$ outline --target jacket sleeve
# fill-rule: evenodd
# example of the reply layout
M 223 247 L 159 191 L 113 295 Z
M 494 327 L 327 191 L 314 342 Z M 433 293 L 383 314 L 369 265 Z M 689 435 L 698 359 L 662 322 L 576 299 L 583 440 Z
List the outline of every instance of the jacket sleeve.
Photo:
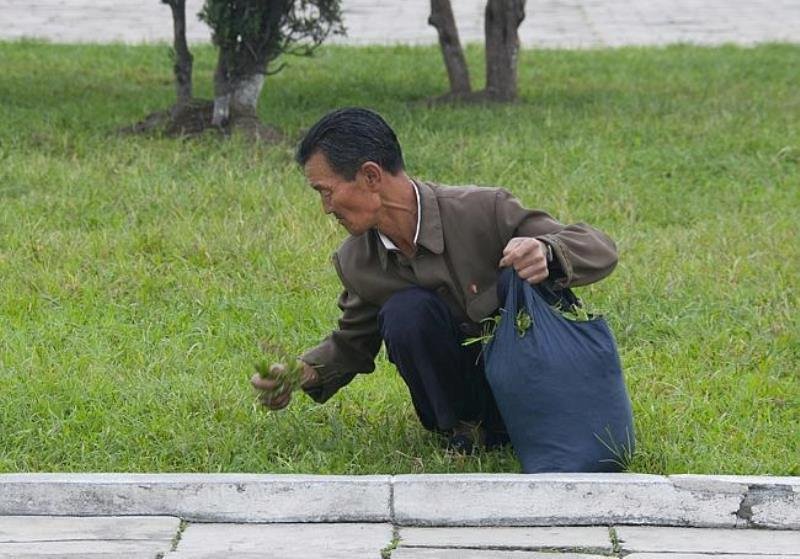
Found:
M 504 189 L 498 189 L 495 201 L 496 218 L 501 241 L 506 244 L 512 237 L 533 237 L 549 244 L 562 272 L 562 276 L 555 278 L 554 283 L 559 287 L 567 287 L 585 285 L 598 281 L 609 275 L 615 267 L 618 259 L 616 245 L 606 234 L 584 223 L 563 225 L 545 212 L 538 210 L 530 210 L 523 207 L 517 199 Z
M 320 382 L 303 390 L 317 403 L 323 403 L 333 396 L 338 390 L 347 384 L 359 373 L 371 373 L 375 367 L 374 361 L 382 341 L 377 322 L 379 308 L 366 302 L 356 293 L 349 289 L 340 269 L 338 258 L 334 255 L 334 264 L 344 288 L 338 300 L 338 305 L 342 313 L 336 329 L 318 345 L 304 353 L 300 359 L 316 368 Z

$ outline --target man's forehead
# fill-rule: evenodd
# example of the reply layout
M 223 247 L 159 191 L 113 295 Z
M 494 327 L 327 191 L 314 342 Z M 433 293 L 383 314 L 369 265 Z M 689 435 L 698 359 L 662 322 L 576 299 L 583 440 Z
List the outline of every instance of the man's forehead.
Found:
M 305 177 L 311 186 L 315 188 L 322 187 L 326 187 L 331 188 L 342 182 L 350 182 L 333 169 L 324 153 L 317 151 L 309 157 L 305 164 L 303 169 Z
M 303 166 L 303 171 L 307 178 L 311 181 L 320 179 L 334 175 L 334 174 L 324 154 L 318 151 L 311 155 Z

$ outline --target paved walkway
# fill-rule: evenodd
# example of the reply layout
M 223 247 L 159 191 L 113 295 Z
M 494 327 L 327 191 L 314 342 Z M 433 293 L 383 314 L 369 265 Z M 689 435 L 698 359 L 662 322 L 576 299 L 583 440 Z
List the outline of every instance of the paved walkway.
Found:
M 88 558 L 169 559 L 376 559 L 383 557 L 398 559 L 597 559 L 610 556 L 631 559 L 800 559 L 800 531 L 622 526 L 485 528 L 442 528 L 396 527 L 385 523 L 309 524 L 269 524 L 183 523 L 175 517 L 0 517 L 0 559 Z
M 527 17 L 520 28 L 524 46 L 548 48 L 575 48 L 628 45 L 659 45 L 680 42 L 703 44 L 735 43 L 748 45 L 768 41 L 800 42 L 800 0 L 527 0 Z M 120 41 L 132 43 L 171 40 L 172 31 L 169 8 L 157 0 L 0 0 L 0 39 L 42 38 L 57 42 L 103 42 Z M 393 2 L 381 2 L 377 0 L 343 0 L 343 10 L 349 35 L 337 41 L 353 44 L 388 43 L 436 43 L 436 31 L 427 24 L 429 0 L 405 0 Z M 484 0 L 452 0 L 463 42 L 482 41 Z M 208 28 L 194 17 L 202 5 L 202 0 L 187 0 L 187 11 L 189 15 L 188 35 L 191 42 L 209 41 Z

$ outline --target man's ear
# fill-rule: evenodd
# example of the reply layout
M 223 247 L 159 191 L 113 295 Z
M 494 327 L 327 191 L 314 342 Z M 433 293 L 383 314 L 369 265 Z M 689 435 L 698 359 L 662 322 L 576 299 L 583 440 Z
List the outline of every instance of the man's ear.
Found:
M 359 171 L 368 187 L 372 190 L 378 189 L 382 181 L 384 171 L 376 162 L 368 161 L 361 165 Z

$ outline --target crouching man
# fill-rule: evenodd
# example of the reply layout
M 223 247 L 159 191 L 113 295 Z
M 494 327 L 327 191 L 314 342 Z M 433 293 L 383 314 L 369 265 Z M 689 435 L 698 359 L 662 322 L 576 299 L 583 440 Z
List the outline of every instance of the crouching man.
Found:
M 447 434 L 452 448 L 468 452 L 476 445 L 495 446 L 509 440 L 483 370 L 479 344 L 463 346 L 464 339 L 477 333 L 480 320 L 497 312 L 499 304 L 496 287 L 500 268 L 511 267 L 531 285 L 547 281 L 556 288 L 584 285 L 600 280 L 611 272 L 617 263 L 616 245 L 605 234 L 585 224 L 563 225 L 543 211 L 527 209 L 505 189 L 469 186 L 447 187 L 411 178 L 405 170 L 401 149 L 394 132 L 379 114 L 362 108 L 347 108 L 328 113 L 308 131 L 295 154 L 311 187 L 319 193 L 325 213 L 333 215 L 349 234 L 332 258 L 343 287 L 338 303 L 342 313 L 338 327 L 322 343 L 303 354 L 303 391 L 322 404 L 359 374 L 373 372 L 375 357 L 382 343 L 408 388 L 417 415 L 426 429 Z M 261 403 L 274 410 L 288 406 L 292 393 L 276 393 L 276 380 L 255 375 L 250 382 L 262 392 Z

